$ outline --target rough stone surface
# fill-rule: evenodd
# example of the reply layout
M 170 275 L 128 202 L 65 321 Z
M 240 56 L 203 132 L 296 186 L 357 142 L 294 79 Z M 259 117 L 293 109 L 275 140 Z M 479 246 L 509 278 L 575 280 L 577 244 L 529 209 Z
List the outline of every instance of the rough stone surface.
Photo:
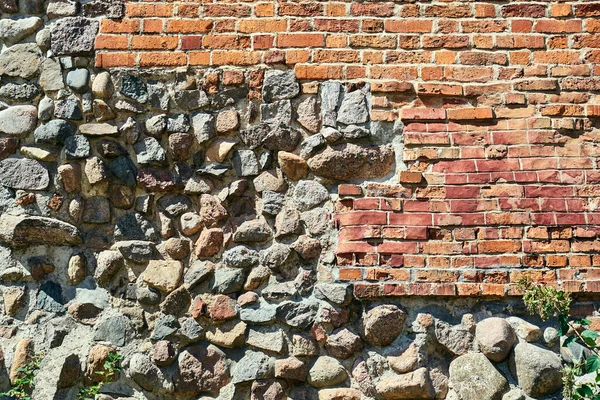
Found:
M 512 373 L 517 379 L 519 385 L 527 395 L 536 398 L 542 397 L 553 393 L 559 389 L 562 385 L 561 374 L 562 366 L 560 357 L 552 351 L 524 342 L 520 342 L 515 346 L 514 351 L 511 355 L 509 361 L 509 365 Z
M 507 357 L 513 345 L 516 340 L 516 336 L 510 324 L 501 318 L 489 318 L 482 321 L 477 324 L 475 337 L 481 352 L 487 356 L 491 360 L 495 362 L 501 362 Z
M 482 353 L 470 353 L 461 356 L 452 361 L 449 368 L 450 384 L 455 391 L 457 392 L 461 399 L 472 400 L 484 398 L 494 400 L 498 400 L 502 399 L 503 394 L 509 390 L 509 386 L 506 379 Z
M 394 151 L 388 147 L 368 147 L 352 144 L 343 144 L 327 148 L 308 160 L 308 165 L 310 169 L 314 174 L 330 179 L 342 181 L 375 178 L 382 177 L 390 173 L 394 159 Z
M 365 341 L 371 344 L 379 346 L 384 346 L 393 342 L 403 329 L 406 315 L 403 311 L 396 306 L 392 305 L 381 305 L 370 310 L 363 315 L 361 325 L 361 335 Z

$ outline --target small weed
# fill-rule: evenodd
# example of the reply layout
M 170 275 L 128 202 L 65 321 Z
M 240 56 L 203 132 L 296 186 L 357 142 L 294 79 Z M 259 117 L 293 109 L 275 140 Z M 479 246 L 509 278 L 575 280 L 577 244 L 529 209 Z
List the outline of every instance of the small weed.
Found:
M 43 353 L 34 355 L 32 361 L 28 362 L 25 366 L 18 368 L 19 376 L 14 383 L 8 392 L 0 393 L 0 396 L 5 396 L 25 400 L 32 400 L 31 394 L 35 386 L 34 380 L 35 376 L 35 372 L 39 369 L 39 366 L 43 358 Z
M 114 376 L 120 371 L 120 362 L 123 358 L 123 356 L 115 352 L 108 353 L 107 359 L 103 365 L 104 369 L 103 371 L 96 371 L 95 373 L 101 376 L 101 380 L 87 387 L 81 389 L 77 396 L 77 400 L 94 400 L 96 396 L 100 393 L 101 388 L 107 383 L 111 381 Z

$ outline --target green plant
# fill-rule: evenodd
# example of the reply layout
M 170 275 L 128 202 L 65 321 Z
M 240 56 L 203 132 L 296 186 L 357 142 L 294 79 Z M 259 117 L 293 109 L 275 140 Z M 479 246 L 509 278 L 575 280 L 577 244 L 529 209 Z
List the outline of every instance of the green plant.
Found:
M 34 377 L 35 379 L 35 373 L 39 368 L 39 366 L 43 358 L 43 353 L 34 355 L 31 361 L 24 366 L 17 369 L 19 376 L 12 385 L 12 387 L 8 392 L 0 393 L 0 396 L 4 396 L 27 400 L 32 400 L 31 393 L 35 387 Z
M 97 394 L 99 394 L 101 389 L 106 383 L 110 382 L 115 375 L 120 371 L 120 362 L 123 358 L 123 356 L 115 352 L 109 353 L 101 371 L 97 371 L 94 373 L 101 376 L 100 381 L 93 383 L 91 386 L 82 388 L 77 395 L 77 400 L 94 400 Z
M 562 339 L 562 346 L 567 347 L 576 342 L 588 349 L 590 355 L 583 360 L 575 361 L 563 369 L 563 397 L 568 400 L 600 400 L 600 347 L 596 341 L 600 336 L 597 332 L 587 328 L 592 322 L 586 319 L 570 319 L 570 305 L 572 300 L 569 294 L 550 286 L 533 283 L 529 278 L 519 280 L 518 289 L 522 291 L 524 303 L 531 314 L 537 314 L 545 321 L 552 317 L 557 317 L 558 323 L 558 332 Z M 582 380 L 583 375 L 588 375 Z

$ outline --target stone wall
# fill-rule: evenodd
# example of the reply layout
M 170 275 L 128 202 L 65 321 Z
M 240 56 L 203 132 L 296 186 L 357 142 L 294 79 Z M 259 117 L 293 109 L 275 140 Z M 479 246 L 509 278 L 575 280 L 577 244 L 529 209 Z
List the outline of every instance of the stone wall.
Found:
M 560 350 L 554 325 L 526 315 L 514 284 L 524 275 L 580 295 L 572 312 L 598 322 L 594 293 L 600 292 L 598 273 L 597 153 L 597 20 L 600 10 L 595 3 L 432 2 L 250 2 L 69 0 L 0 0 L 0 288 L 4 298 L 0 322 L 0 390 L 7 390 L 32 355 L 43 353 L 33 399 L 75 399 L 81 388 L 90 386 L 111 350 L 124 356 L 120 374 L 103 389 L 104 399 L 291 399 L 295 400 L 560 398 L 561 359 L 578 358 L 579 347 Z

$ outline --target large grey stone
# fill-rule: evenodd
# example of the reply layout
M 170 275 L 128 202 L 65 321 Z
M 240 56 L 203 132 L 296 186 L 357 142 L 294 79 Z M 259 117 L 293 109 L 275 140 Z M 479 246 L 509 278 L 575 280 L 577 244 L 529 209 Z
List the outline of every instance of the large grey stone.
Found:
M 65 146 L 64 146 L 66 158 L 69 159 L 79 159 L 88 157 L 90 155 L 91 149 L 89 140 L 83 135 L 75 135 L 73 136 L 68 136 L 65 141 Z
M 39 80 L 40 85 L 44 91 L 57 91 L 63 89 L 64 85 L 61 66 L 58 61 L 50 58 L 47 58 L 42 62 L 41 67 L 41 72 Z
M 365 94 L 360 90 L 356 90 L 345 94 L 337 114 L 337 122 L 339 122 L 347 125 L 354 124 L 359 124 L 367 122 L 369 118 L 369 113 L 366 101 Z
M 319 308 L 319 304 L 313 301 L 307 301 L 299 302 L 287 301 L 280 304 L 277 308 L 276 313 L 277 319 L 285 323 L 290 326 L 305 329 L 309 327 L 314 322 Z
M 267 378 L 273 375 L 274 371 L 274 359 L 262 353 L 248 350 L 245 354 L 243 358 L 239 360 L 232 370 L 232 381 L 234 384 Z
M 524 342 L 520 342 L 515 347 L 509 358 L 509 365 L 512 373 L 516 378 L 519 385 L 527 395 L 536 398 L 544 397 L 553 393 L 561 388 L 562 384 L 562 365 L 560 357 L 552 351 Z
M 29 83 L 16 83 L 10 82 L 0 87 L 0 98 L 4 99 L 11 103 L 33 103 L 35 99 L 39 96 L 41 92 L 37 85 Z
M 387 146 L 369 147 L 348 143 L 348 144 L 338 145 L 332 147 L 328 147 L 308 160 L 308 165 L 310 169 L 314 174 L 330 179 L 344 181 L 366 179 L 383 177 L 391 172 L 394 162 L 394 150 Z
M 136 353 L 129 359 L 129 374 L 136 383 L 146 390 L 151 392 L 160 386 L 160 382 L 162 379 L 162 374 L 158 367 L 153 364 L 148 355 Z
M 125 5 L 122 0 L 92 0 L 83 4 L 83 11 L 85 16 L 89 17 L 93 17 L 104 16 L 108 18 L 115 19 L 122 19 L 124 16 L 124 7 Z
M 223 255 L 223 260 L 224 264 L 230 267 L 239 268 L 245 268 L 250 267 L 257 264 L 259 260 L 258 253 L 257 251 L 244 246 L 236 246 L 226 251 Z
M 51 33 L 51 49 L 55 55 L 86 55 L 92 52 L 94 49 L 95 38 L 99 28 L 99 21 L 80 17 L 69 17 L 58 20 Z
M 115 240 L 142 240 L 153 241 L 158 239 L 158 233 L 151 223 L 139 213 L 127 213 L 117 219 L 114 232 Z
M 263 87 L 263 99 L 268 102 L 287 99 L 291 99 L 297 96 L 300 92 L 300 88 L 295 76 L 294 70 L 285 71 L 275 70 L 267 70 L 264 76 Z
M 41 52 L 38 46 L 32 43 L 14 45 L 0 53 L 0 76 L 4 75 L 12 77 L 18 77 L 26 79 L 30 79 L 39 74 L 41 63 Z
M 394 305 L 380 305 L 370 310 L 363 315 L 361 322 L 360 330 L 361 335 L 366 342 L 378 346 L 383 346 L 391 344 L 402 331 L 404 327 L 404 323 L 406 318 L 406 313 L 398 307 Z
M 59 119 L 55 119 L 39 126 L 34 133 L 34 138 L 37 143 L 40 143 L 58 145 L 63 144 L 67 138 L 75 133 L 76 127 L 71 123 L 65 120 Z M 89 142 L 88 144 L 88 151 L 89 149 Z
M 325 126 L 335 127 L 337 122 L 337 108 L 342 90 L 341 83 L 333 81 L 328 81 L 320 85 L 321 111 L 322 121 Z
M 154 163 L 159 164 L 163 164 L 166 160 L 166 154 L 165 150 L 161 147 L 159 142 L 153 137 L 148 137 L 136 143 L 133 147 L 135 152 L 136 152 L 138 164 L 150 164 Z
M 66 79 L 66 82 L 69 87 L 70 88 L 77 93 L 85 93 L 88 88 L 89 76 L 89 71 L 84 68 L 78 68 L 68 72 Z
M 17 158 L 11 157 L 0 161 L 0 182 L 5 186 L 13 189 L 34 190 L 45 190 L 49 185 L 49 174 L 47 169 L 38 161 L 24 158 Z
M 82 239 L 80 233 L 76 227 L 72 225 L 56 219 L 32 216 L 15 216 L 7 214 L 3 214 L 0 218 L 0 242 L 8 245 L 12 247 L 25 247 L 31 245 L 65 246 L 70 245 L 76 246 L 82 244 Z
M 324 186 L 317 182 L 312 180 L 305 180 L 298 182 L 294 191 L 294 200 L 297 207 L 300 211 L 305 211 L 310 209 L 329 199 L 329 192 Z
M 120 93 L 128 97 L 133 99 L 142 104 L 148 102 L 148 93 L 146 85 L 141 79 L 135 76 L 127 75 L 122 78 Z
M 43 25 L 42 19 L 38 17 L 25 17 L 27 18 L 13 19 L 8 19 L 8 18 L 0 20 L 0 41 L 3 41 L 8 47 L 20 41 L 35 32 L 40 27 Z
M 207 142 L 211 139 L 216 136 L 215 120 L 214 115 L 207 113 L 198 113 L 193 115 L 192 122 L 195 137 L 199 144 L 203 144 Z
M 121 347 L 125 345 L 128 338 L 129 320 L 124 316 L 115 316 L 103 320 L 96 324 L 94 340 L 99 341 L 106 341 L 112 343 L 113 345 Z
M 23 105 L 25 106 L 18 106 L 10 107 L 4 110 L 0 111 L 0 133 L 8 135 L 20 136 L 30 132 L 34 129 L 37 123 L 37 109 L 33 106 Z
M 451 362 L 449 369 L 450 386 L 457 392 L 461 400 L 479 400 L 483 399 L 496 400 L 501 400 L 504 393 L 509 390 L 509 385 L 506 379 L 482 353 L 470 353 L 460 356 Z

